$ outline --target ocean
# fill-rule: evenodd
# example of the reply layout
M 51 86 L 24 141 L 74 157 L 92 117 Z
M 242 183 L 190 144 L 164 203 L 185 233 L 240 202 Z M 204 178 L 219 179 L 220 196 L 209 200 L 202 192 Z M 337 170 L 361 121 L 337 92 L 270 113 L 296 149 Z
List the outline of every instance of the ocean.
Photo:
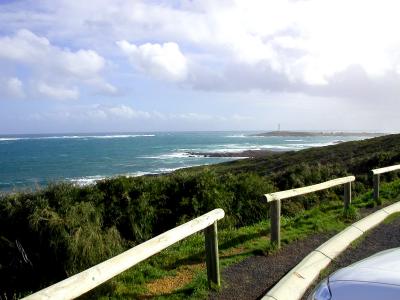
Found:
M 191 152 L 240 152 L 246 150 L 258 150 L 262 149 L 278 151 L 293 150 L 299 150 L 311 147 L 331 145 L 341 141 L 365 139 L 363 136 L 324 136 L 302 137 L 272 137 L 252 136 L 253 132 L 150 132 L 148 133 L 117 133 L 30 135 L 6 135 L 0 136 L 0 191 L 6 192 L 46 186 L 49 182 L 67 181 L 82 185 L 93 183 L 97 180 L 120 175 L 133 176 L 171 172 L 177 169 L 194 166 L 218 163 L 241 158 L 233 157 L 206 157 L 199 155 L 192 155 Z

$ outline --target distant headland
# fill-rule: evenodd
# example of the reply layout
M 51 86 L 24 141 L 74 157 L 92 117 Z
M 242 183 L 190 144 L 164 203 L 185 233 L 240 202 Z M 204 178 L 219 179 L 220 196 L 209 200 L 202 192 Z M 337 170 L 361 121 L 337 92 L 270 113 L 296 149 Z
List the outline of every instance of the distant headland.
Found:
M 270 131 L 268 132 L 261 133 L 255 134 L 250 135 L 253 136 L 260 136 L 271 137 L 276 136 L 283 137 L 281 136 L 302 137 L 325 136 L 351 136 L 372 137 L 376 137 L 386 135 L 385 133 L 381 133 L 359 132 L 336 132 L 332 131 L 328 132 L 320 131 L 316 132 L 312 131 Z

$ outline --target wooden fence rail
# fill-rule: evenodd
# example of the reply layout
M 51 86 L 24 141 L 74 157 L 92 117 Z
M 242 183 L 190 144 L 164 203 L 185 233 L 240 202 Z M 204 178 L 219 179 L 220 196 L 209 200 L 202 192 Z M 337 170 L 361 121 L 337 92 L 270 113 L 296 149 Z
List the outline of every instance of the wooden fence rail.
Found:
M 355 176 L 348 176 L 309 186 L 289 190 L 266 194 L 265 195 L 267 202 L 271 202 L 270 210 L 271 230 L 271 242 L 275 244 L 280 249 L 280 228 L 281 206 L 281 200 L 322 190 L 330 188 L 336 186 L 344 184 L 344 207 L 348 208 L 351 203 L 351 183 L 355 180 Z
M 73 299 L 89 291 L 115 276 L 173 244 L 199 231 L 204 230 L 205 238 L 207 273 L 209 284 L 220 285 L 219 263 L 218 250 L 217 225 L 217 221 L 223 218 L 225 214 L 222 209 L 215 209 L 195 219 L 170 230 L 153 238 L 118 255 L 75 275 L 24 298 L 25 300 L 64 299 Z
M 380 174 L 389 172 L 397 170 L 400 170 L 400 165 L 393 165 L 395 166 L 391 166 L 382 168 L 374 169 L 372 170 L 373 176 L 373 182 L 374 196 L 374 200 L 378 200 L 379 198 L 379 190 L 380 178 Z

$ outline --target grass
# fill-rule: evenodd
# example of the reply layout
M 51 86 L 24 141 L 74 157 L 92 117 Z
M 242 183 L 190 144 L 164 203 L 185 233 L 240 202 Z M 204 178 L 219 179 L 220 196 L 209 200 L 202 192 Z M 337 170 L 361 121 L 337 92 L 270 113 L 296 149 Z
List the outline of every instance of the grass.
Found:
M 334 231 L 363 215 L 367 210 L 389 201 L 400 193 L 400 187 L 382 185 L 381 198 L 377 201 L 372 200 L 370 169 L 400 163 L 400 135 L 391 135 L 373 139 L 293 152 L 278 153 L 264 157 L 236 161 L 218 165 L 180 170 L 167 175 L 135 177 L 120 177 L 103 180 L 92 186 L 79 187 L 66 183 L 54 183 L 41 190 L 14 193 L 0 196 L 0 294 L 12 295 L 40 289 L 87 268 L 211 210 L 218 207 L 225 209 L 226 217 L 218 223 L 222 256 L 221 265 L 225 267 L 255 253 L 275 251 L 269 240 L 269 226 L 267 221 L 269 213 L 268 205 L 259 198 L 265 193 L 305 186 L 352 174 L 357 178 L 352 190 L 354 198 L 353 207 L 344 212 L 341 197 L 344 188 L 338 187 L 282 202 L 282 242 L 287 243 L 317 232 Z M 202 298 L 207 292 L 204 268 L 204 253 L 203 236 L 198 234 L 182 242 L 127 272 L 98 289 L 94 297 L 112 295 L 117 298 L 132 297 L 150 298 L 149 291 L 158 297 L 171 298 L 175 297 Z M 17 240 L 27 254 L 32 264 L 14 260 L 19 256 Z M 382 182 L 398 180 L 399 173 L 391 172 L 381 177 Z
M 141 299 L 206 299 L 209 293 L 205 268 L 204 238 L 202 234 L 196 234 L 163 251 L 157 255 L 137 265 L 89 294 L 83 298 L 118 299 L 134 298 Z M 366 207 L 371 207 L 372 193 L 368 192 L 355 198 L 349 211 L 344 212 L 342 201 L 330 201 L 309 210 L 299 212 L 294 216 L 283 216 L 281 222 L 282 245 L 288 244 L 294 241 L 316 233 L 329 232 L 333 233 L 338 232 L 360 217 L 359 211 Z M 276 251 L 269 239 L 270 225 L 268 221 L 263 221 L 250 226 L 246 226 L 236 229 L 227 229 L 219 230 L 219 239 L 220 261 L 221 270 L 252 255 L 262 253 L 270 253 Z M 400 200 L 400 180 L 389 183 L 381 184 L 381 202 L 386 205 Z M 389 222 L 400 216 L 400 214 L 395 214 L 384 221 Z

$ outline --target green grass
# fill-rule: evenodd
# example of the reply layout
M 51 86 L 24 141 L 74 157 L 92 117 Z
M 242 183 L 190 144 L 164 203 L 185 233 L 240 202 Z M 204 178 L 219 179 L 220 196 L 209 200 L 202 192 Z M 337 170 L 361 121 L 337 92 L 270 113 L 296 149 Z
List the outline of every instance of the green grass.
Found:
M 396 219 L 400 217 L 400 212 L 396 212 L 398 213 L 394 213 L 389 216 L 385 219 L 383 223 L 385 224 L 389 224 L 396 220 Z
M 390 135 L 377 138 L 293 152 L 279 153 L 254 159 L 241 160 L 217 165 L 187 169 L 159 176 L 121 177 L 103 180 L 92 186 L 80 187 L 65 183 L 55 183 L 39 190 L 0 195 L 0 294 L 12 295 L 40 289 L 87 268 L 211 210 L 218 207 L 225 209 L 225 218 L 219 222 L 221 249 L 227 253 L 221 261 L 223 267 L 260 251 L 274 251 L 268 240 L 269 226 L 267 221 L 269 213 L 268 206 L 261 197 L 265 193 L 305 186 L 352 174 L 357 178 L 352 190 L 354 200 L 353 207 L 343 212 L 341 196 L 344 187 L 338 187 L 301 197 L 293 198 L 282 203 L 283 225 L 282 241 L 287 243 L 312 233 L 340 229 L 341 223 L 351 222 L 364 214 L 365 209 L 387 203 L 399 193 L 399 186 L 383 184 L 398 179 L 399 171 L 381 175 L 382 187 L 380 201 L 373 201 L 370 190 L 372 178 L 370 169 L 397 164 L 400 160 L 400 135 Z M 183 271 L 175 266 L 195 265 L 204 261 L 203 238 L 200 234 L 189 239 L 134 268 L 102 288 L 102 294 L 112 292 L 116 295 L 141 295 L 146 293 L 146 282 L 168 276 L 179 276 Z M 188 297 L 203 297 L 204 290 L 204 273 L 196 269 L 197 275 L 180 291 L 166 297 L 174 297 L 179 293 Z M 24 249 L 33 265 L 14 260 L 19 254 L 16 240 Z
M 175 276 L 183 266 L 188 267 L 204 263 L 205 259 L 204 246 L 204 235 L 196 234 L 165 250 L 148 260 L 139 264 L 88 295 L 89 298 L 108 299 L 118 299 L 135 298 L 144 299 L 150 295 L 146 285 L 167 276 Z M 372 193 L 369 192 L 353 199 L 351 209 L 353 213 L 351 218 L 344 213 L 342 201 L 329 201 L 309 210 L 299 212 L 294 216 L 283 216 L 281 222 L 281 240 L 283 246 L 299 239 L 303 239 L 312 234 L 325 232 L 334 233 L 338 232 L 361 216 L 356 212 L 366 206 L 372 199 Z M 269 238 L 270 226 L 269 221 L 262 221 L 250 226 L 219 230 L 219 245 L 221 270 L 254 254 L 277 251 L 270 242 Z M 207 299 L 208 291 L 206 273 L 204 268 L 193 270 L 193 279 L 188 283 L 176 289 L 163 294 L 150 294 L 155 299 Z M 394 182 L 382 184 L 381 189 L 381 201 L 386 205 L 400 200 L 400 179 Z M 388 222 L 400 216 L 400 214 L 395 214 L 384 221 Z

